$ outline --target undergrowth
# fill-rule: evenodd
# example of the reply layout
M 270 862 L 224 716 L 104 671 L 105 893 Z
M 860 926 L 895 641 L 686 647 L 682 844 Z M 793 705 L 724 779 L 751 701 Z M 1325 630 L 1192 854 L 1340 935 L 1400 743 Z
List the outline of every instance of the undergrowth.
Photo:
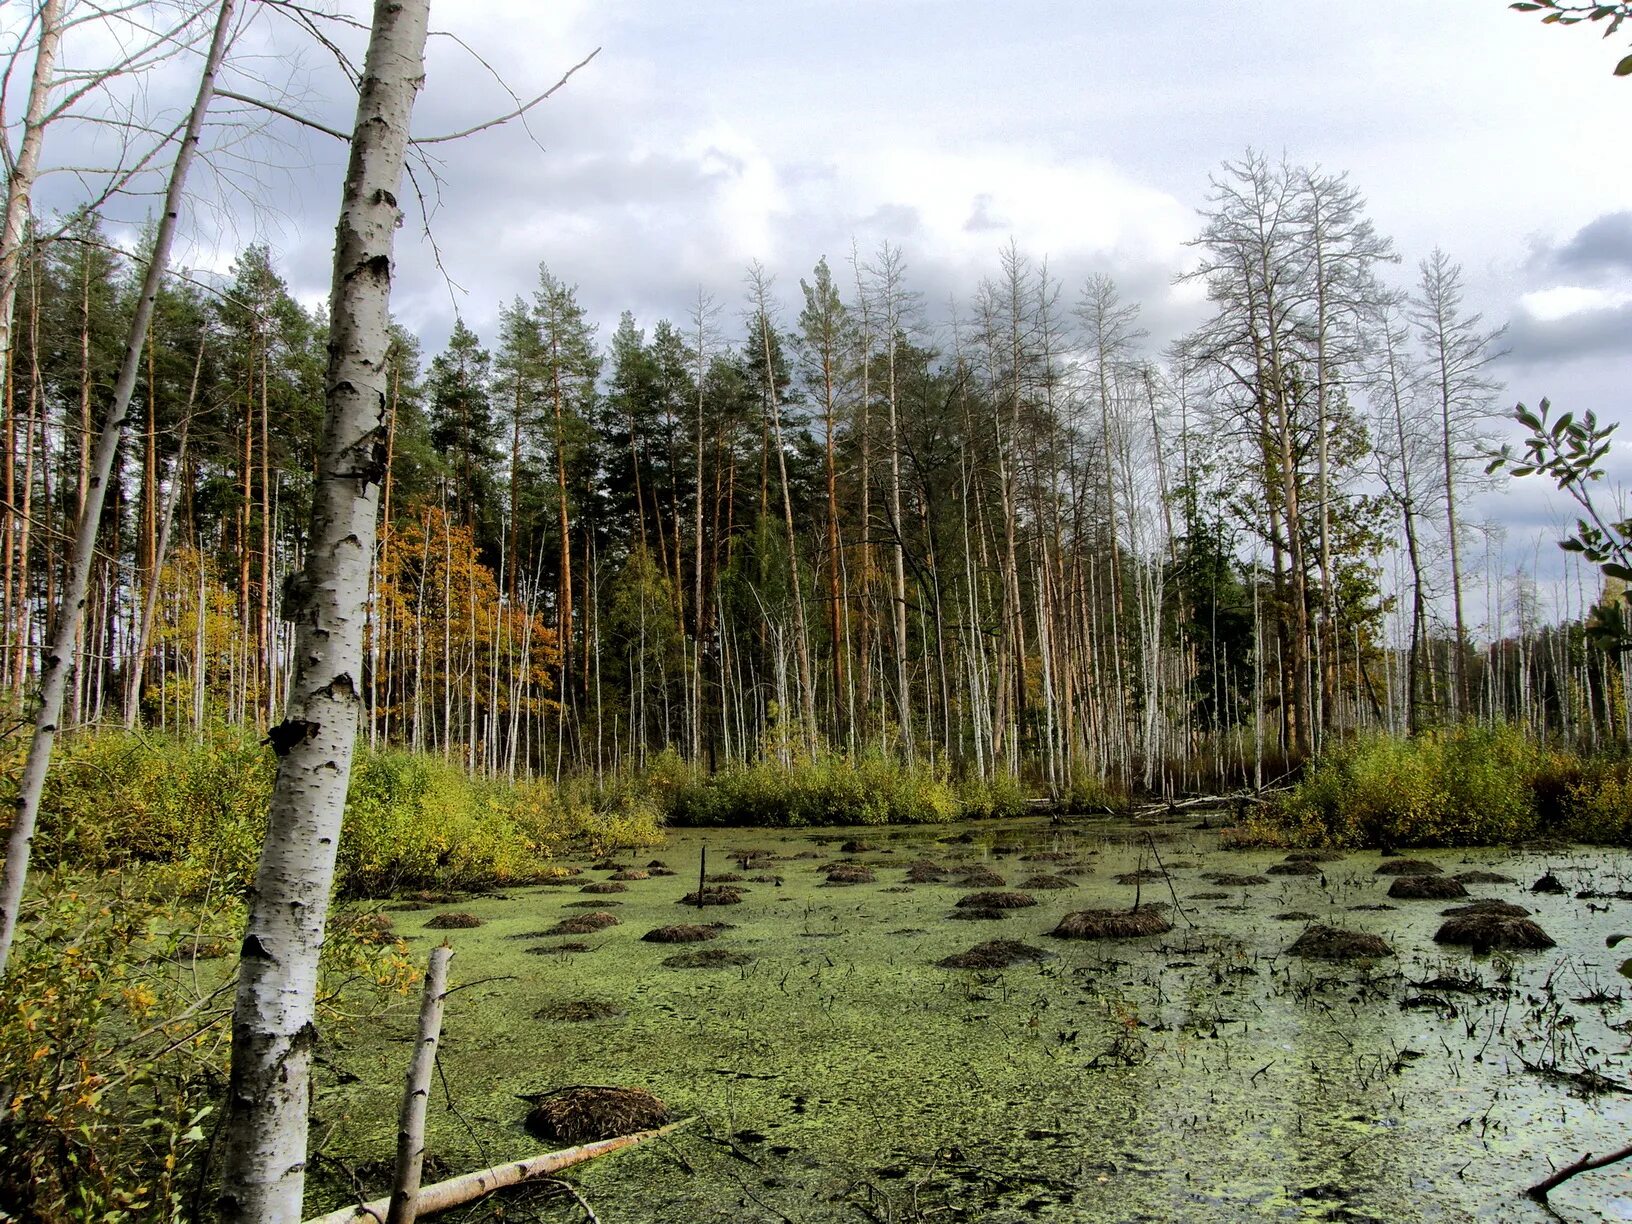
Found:
M 1249 816 L 1230 836 L 1237 845 L 1366 847 L 1463 846 L 1510 844 L 1540 837 L 1561 838 L 1603 845 L 1632 845 L 1632 763 L 1621 757 L 1587 757 L 1535 743 L 1511 727 L 1468 725 L 1429 731 L 1411 739 L 1369 734 L 1336 748 L 1311 765 L 1285 798 Z
M 403 751 L 358 749 L 336 864 L 336 884 L 343 897 L 381 896 L 402 889 L 474 889 L 548 875 L 553 860 L 571 852 L 598 853 L 660 841 L 660 810 L 639 788 L 552 787 L 538 780 L 506 781 L 475 778 L 453 763 Z M 200 896 L 212 883 L 238 890 L 253 880 L 275 773 L 275 757 L 250 730 L 215 726 L 198 739 L 101 731 L 76 735 L 60 741 L 44 798 L 34 860 L 42 868 L 108 869 L 140 862 L 161 867 L 179 896 Z M 5 788 L 14 788 L 17 769 L 6 770 Z
M 652 769 L 670 824 L 707 827 L 739 825 L 786 827 L 936 823 L 1024 814 L 1027 796 L 1018 782 L 1001 774 L 995 780 L 965 779 L 954 783 L 944 771 L 924 764 L 910 765 L 880 756 L 859 756 L 834 756 L 784 765 L 770 761 L 730 767 L 711 774 L 690 771 L 675 758 Z

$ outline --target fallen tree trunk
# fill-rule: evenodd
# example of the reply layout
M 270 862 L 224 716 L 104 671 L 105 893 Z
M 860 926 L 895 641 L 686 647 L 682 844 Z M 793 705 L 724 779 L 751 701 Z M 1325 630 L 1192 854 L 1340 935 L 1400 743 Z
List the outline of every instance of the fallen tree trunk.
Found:
M 1632 1156 L 1632 1144 L 1602 1157 L 1594 1158 L 1590 1153 L 1559 1170 L 1545 1180 L 1530 1187 L 1526 1192 L 1529 1197 L 1541 1203 L 1547 1203 L 1550 1192 L 1565 1181 L 1583 1172 L 1601 1168 Z
M 492 1192 L 552 1174 L 570 1166 L 664 1136 L 691 1124 L 696 1117 L 688 1118 L 654 1129 L 597 1141 L 466 1174 L 420 1189 L 415 1212 L 423 1217 L 474 1201 Z M 389 1198 L 382 1198 L 361 1205 L 344 1208 L 310 1220 L 305 1224 L 378 1224 L 385 1220 L 390 1204 Z

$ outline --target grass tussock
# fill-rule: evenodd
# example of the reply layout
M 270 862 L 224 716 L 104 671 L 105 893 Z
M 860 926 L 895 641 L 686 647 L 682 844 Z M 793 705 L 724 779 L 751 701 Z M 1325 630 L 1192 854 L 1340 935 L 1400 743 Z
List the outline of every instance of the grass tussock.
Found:
M 1555 941 L 1531 918 L 1504 914 L 1488 908 L 1448 918 L 1433 936 L 1435 943 L 1467 947 L 1477 954 L 1495 950 L 1544 950 L 1555 946 Z
M 1007 910 L 1031 907 L 1037 904 L 1037 900 L 1024 892 L 1012 891 L 982 891 L 965 895 L 956 902 L 956 907 L 966 909 L 984 909 Z
M 1464 885 L 1457 878 L 1441 875 L 1403 875 L 1395 878 L 1388 891 L 1388 897 L 1395 899 L 1430 899 L 1439 900 L 1463 898 L 1469 895 Z
M 435 930 L 471 929 L 483 926 L 483 919 L 476 915 L 466 912 L 446 912 L 434 916 L 425 922 L 426 929 Z
M 938 967 L 956 969 L 1003 969 L 1019 964 L 1036 962 L 1049 958 L 1050 953 L 1019 941 L 1007 940 L 993 940 L 977 944 L 964 952 L 950 955 L 937 962 Z
M 1049 934 L 1057 938 L 1097 940 L 1111 938 L 1129 938 L 1167 933 L 1173 928 L 1165 913 L 1165 906 L 1152 904 L 1129 910 L 1088 909 L 1067 914 Z
M 1333 960 L 1376 959 L 1394 955 L 1393 950 L 1385 940 L 1373 934 L 1323 925 L 1314 925 L 1305 930 L 1287 950 L 1289 954 L 1309 958 Z
M 710 941 L 718 937 L 726 927 L 722 924 L 676 924 L 656 928 L 647 932 L 641 937 L 643 941 L 658 943 L 689 943 Z
M 656 1128 L 670 1120 L 669 1108 L 659 1097 L 641 1088 L 599 1086 L 582 1086 L 562 1089 L 538 1098 L 524 1121 L 527 1130 L 537 1138 L 552 1143 L 574 1145 Z

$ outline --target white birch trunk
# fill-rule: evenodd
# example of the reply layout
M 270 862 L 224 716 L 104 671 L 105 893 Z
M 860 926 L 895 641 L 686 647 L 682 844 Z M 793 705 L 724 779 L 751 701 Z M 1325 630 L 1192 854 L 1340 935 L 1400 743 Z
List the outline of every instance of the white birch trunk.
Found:
M 61 716 L 67 680 L 83 618 L 105 496 L 138 374 L 147 334 L 172 244 L 187 178 L 230 35 L 236 0 L 222 0 L 215 30 L 189 120 L 172 169 L 164 206 L 108 411 L 96 443 L 92 473 L 77 528 L 62 597 L 42 665 L 40 703 L 19 789 L 0 890 L 0 977 L 4 972 L 15 931 L 46 777 Z
M 8 178 L 3 228 L 0 232 L 0 380 L 11 369 L 10 352 L 16 293 L 21 266 L 21 255 L 47 119 L 47 108 L 62 31 L 61 0 L 43 0 L 38 9 L 39 35 L 18 153 Z
M 385 451 L 391 258 L 412 105 L 422 81 L 429 0 L 376 0 L 336 238 L 325 421 L 320 449 L 311 541 L 303 570 L 285 598 L 286 615 L 297 625 L 293 676 L 285 719 L 268 736 L 281 758 L 243 944 L 235 1009 L 220 1219 L 258 1224 L 293 1224 L 301 1219 L 318 964 L 360 711 L 363 632 Z

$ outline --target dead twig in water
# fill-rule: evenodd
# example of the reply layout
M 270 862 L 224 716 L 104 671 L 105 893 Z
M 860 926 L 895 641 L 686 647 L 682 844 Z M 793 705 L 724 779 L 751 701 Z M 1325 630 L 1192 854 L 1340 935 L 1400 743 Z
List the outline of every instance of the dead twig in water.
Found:
M 1185 919 L 1188 925 L 1193 927 L 1196 925 L 1180 902 L 1170 874 L 1161 860 L 1153 838 L 1147 830 L 1145 836 L 1155 861 L 1169 887 L 1174 906 Z M 1136 909 L 1137 907 L 1137 893 L 1136 895 Z

